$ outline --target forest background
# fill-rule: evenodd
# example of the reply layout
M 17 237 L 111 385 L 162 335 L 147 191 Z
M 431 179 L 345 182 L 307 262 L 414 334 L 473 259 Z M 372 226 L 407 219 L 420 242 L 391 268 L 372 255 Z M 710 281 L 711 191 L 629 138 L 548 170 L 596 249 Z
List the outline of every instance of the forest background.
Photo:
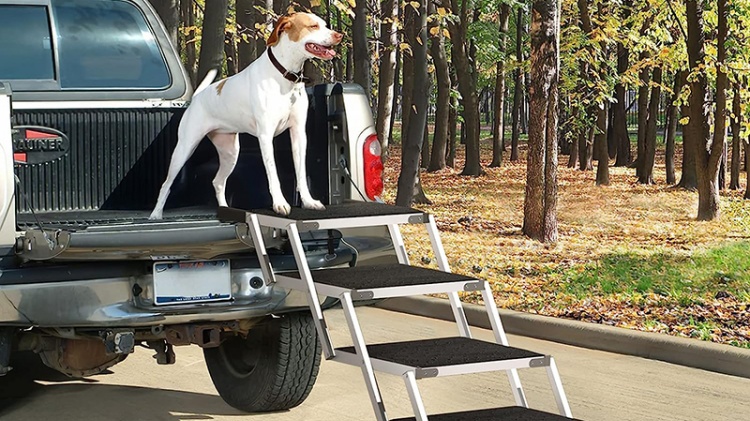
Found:
M 498 305 L 516 310 L 694 338 L 750 348 L 750 191 L 747 180 L 750 115 L 748 81 L 750 58 L 750 0 L 384 0 L 150 0 L 162 18 L 194 84 L 216 67 L 224 78 L 238 72 L 263 53 L 268 36 L 277 17 L 292 10 L 314 12 L 346 36 L 334 61 L 307 63 L 305 71 L 315 84 L 337 81 L 358 83 L 368 95 L 383 151 L 386 202 L 415 206 L 435 214 L 453 270 L 491 280 Z M 412 261 L 435 265 L 420 231 L 405 234 Z M 482 297 L 467 292 L 463 299 L 479 302 Z

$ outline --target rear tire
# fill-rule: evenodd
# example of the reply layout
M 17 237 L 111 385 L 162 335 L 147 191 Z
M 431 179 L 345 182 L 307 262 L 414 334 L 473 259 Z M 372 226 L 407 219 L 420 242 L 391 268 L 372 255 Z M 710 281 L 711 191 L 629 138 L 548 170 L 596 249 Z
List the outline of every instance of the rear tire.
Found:
M 312 317 L 309 312 L 299 312 L 282 315 L 278 318 L 269 317 L 251 329 L 246 338 L 238 336 L 227 339 L 219 347 L 204 349 L 205 360 L 212 380 L 217 390 L 226 403 L 233 407 L 246 412 L 262 412 L 284 410 L 300 405 L 308 396 L 316 380 L 321 359 L 321 347 Z

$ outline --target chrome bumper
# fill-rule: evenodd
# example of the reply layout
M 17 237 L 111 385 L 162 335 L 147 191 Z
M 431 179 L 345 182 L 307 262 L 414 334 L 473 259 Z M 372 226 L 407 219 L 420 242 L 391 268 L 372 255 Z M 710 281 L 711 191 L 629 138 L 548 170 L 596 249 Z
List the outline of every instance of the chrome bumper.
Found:
M 153 303 L 153 280 L 151 274 L 59 282 L 0 285 L 0 325 L 26 327 L 141 327 L 187 323 L 227 321 L 259 317 L 308 307 L 305 292 L 284 289 L 276 285 L 258 285 L 257 278 L 263 278 L 260 268 L 232 269 L 233 301 L 155 307 Z M 390 238 L 379 237 L 354 237 L 346 239 L 357 246 L 348 246 L 349 254 L 340 253 L 336 260 L 324 262 L 322 254 L 308 255 L 308 262 L 312 268 L 342 266 L 356 260 L 357 264 L 377 263 L 394 255 Z

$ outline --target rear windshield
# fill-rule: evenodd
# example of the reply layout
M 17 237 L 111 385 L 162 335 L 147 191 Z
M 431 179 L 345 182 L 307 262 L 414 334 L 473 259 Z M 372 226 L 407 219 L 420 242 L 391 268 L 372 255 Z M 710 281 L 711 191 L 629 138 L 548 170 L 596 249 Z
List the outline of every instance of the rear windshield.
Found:
M 51 0 L 51 11 L 45 6 L 18 6 L 0 5 L 0 80 L 9 80 L 14 88 L 13 80 L 53 80 L 59 90 L 116 89 L 150 90 L 168 88 L 171 83 L 170 75 L 166 62 L 153 34 L 141 11 L 132 4 L 124 1 L 110 0 Z M 49 13 L 51 12 L 55 31 L 51 30 Z
M 50 28 L 47 10 L 45 6 L 18 6 L 0 5 L 0 80 L 22 79 L 43 80 L 51 80 L 55 78 L 54 63 L 51 43 Z

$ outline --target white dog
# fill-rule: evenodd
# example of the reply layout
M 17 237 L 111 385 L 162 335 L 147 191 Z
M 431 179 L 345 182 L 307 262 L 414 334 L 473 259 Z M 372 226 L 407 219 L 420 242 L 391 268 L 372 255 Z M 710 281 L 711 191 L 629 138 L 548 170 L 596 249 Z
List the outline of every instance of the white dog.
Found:
M 305 157 L 307 144 L 306 129 L 308 102 L 302 72 L 305 61 L 316 57 L 327 61 L 335 56 L 332 47 L 340 43 L 343 35 L 327 28 L 325 22 L 317 16 L 306 13 L 294 13 L 280 18 L 267 42 L 267 49 L 259 58 L 238 74 L 213 84 L 196 94 L 181 120 L 178 132 L 178 142 L 172 156 L 167 178 L 161 188 L 157 203 L 149 219 L 161 219 L 164 206 L 174 180 L 202 139 L 207 135 L 218 151 L 220 165 L 213 182 L 219 206 L 226 206 L 225 185 L 236 164 L 240 149 L 238 133 L 250 133 L 258 138 L 275 212 L 287 216 L 292 209 L 282 193 L 274 158 L 273 141 L 275 136 L 289 128 L 298 190 L 304 208 L 324 210 L 323 204 L 311 196 L 306 179 Z

